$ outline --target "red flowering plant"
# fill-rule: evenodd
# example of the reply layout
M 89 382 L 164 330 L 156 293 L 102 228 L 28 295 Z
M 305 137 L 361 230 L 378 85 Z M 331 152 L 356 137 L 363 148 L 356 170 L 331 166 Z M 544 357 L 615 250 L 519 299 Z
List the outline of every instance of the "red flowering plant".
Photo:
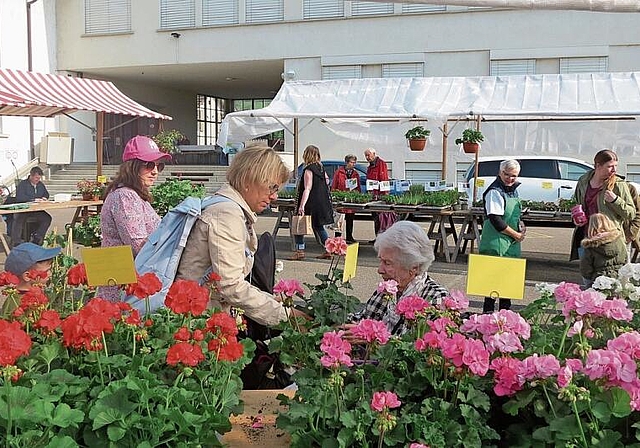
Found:
M 8 320 L 0 320 L 0 441 L 5 446 L 222 446 L 220 435 L 230 430 L 229 414 L 240 411 L 239 394 L 241 390 L 240 371 L 250 361 L 254 344 L 250 341 L 239 341 L 235 319 L 225 313 L 207 309 L 209 290 L 191 281 L 176 281 L 168 291 L 165 308 L 143 317 L 130 303 L 112 302 L 96 297 L 80 302 L 73 292 L 65 294 L 67 298 L 75 297 L 76 309 L 66 306 L 59 310 L 54 309 L 44 289 L 36 287 L 19 296 L 20 302 Z M 143 301 L 162 287 L 154 274 L 144 274 L 126 290 Z M 69 270 L 66 284 L 81 288 L 86 282 L 86 272 L 78 265 Z M 5 292 L 12 287 L 12 278 L 0 275 L 5 284 Z

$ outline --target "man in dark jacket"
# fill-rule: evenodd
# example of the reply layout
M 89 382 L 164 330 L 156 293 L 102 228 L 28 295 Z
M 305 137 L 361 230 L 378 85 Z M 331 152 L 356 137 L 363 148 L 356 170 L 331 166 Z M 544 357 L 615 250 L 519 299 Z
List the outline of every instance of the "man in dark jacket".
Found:
M 38 211 L 27 213 L 18 213 L 14 214 L 13 221 L 11 228 L 11 236 L 12 246 L 14 247 L 22 243 L 22 234 L 26 219 L 29 218 L 36 220 L 37 224 L 37 229 L 30 237 L 32 242 L 41 245 L 53 218 L 46 211 Z M 36 166 L 31 169 L 28 178 L 20 182 L 16 190 L 16 194 L 15 203 L 31 202 L 49 199 L 49 193 L 41 180 L 43 172 L 40 167 Z

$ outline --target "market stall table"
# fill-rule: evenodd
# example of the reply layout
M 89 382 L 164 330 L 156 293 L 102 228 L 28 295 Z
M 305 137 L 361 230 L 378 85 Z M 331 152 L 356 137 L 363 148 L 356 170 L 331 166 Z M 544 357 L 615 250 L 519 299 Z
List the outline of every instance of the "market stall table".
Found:
M 19 203 L 0 206 L 0 216 L 19 213 L 26 213 L 40 211 L 47 211 L 63 209 L 76 208 L 75 212 L 70 224 L 71 229 L 77 223 L 86 220 L 90 213 L 90 207 L 95 207 L 95 212 L 98 214 L 103 203 L 103 200 L 91 200 L 87 201 L 83 200 L 71 200 L 62 202 L 48 201 L 43 201 L 27 203 Z M 0 242 L 6 255 L 10 252 L 9 246 L 3 234 L 0 232 Z

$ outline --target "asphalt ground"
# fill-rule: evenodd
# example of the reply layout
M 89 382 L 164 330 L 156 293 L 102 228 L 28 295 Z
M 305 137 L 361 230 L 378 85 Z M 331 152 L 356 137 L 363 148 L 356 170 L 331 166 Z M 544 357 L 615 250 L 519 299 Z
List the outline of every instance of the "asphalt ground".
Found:
M 514 301 L 514 310 L 536 298 L 535 284 L 542 282 L 558 283 L 562 281 L 580 282 L 578 262 L 568 262 L 572 229 L 560 227 L 528 227 L 527 236 L 522 246 L 523 257 L 527 262 L 524 300 Z M 279 278 L 295 278 L 303 283 L 318 284 L 315 274 L 326 274 L 330 265 L 329 261 L 314 258 L 323 252 L 323 248 L 311 237 L 304 237 L 307 244 L 306 257 L 305 261 L 289 261 L 288 257 L 293 253 L 288 228 L 280 228 L 276 236 L 277 258 L 283 260 L 284 270 L 279 274 Z M 356 277 L 351 280 L 353 290 L 349 292 L 365 302 L 375 289 L 381 277 L 377 274 L 378 260 L 372 244 L 366 243 L 374 238 L 373 221 L 355 220 L 354 237 L 360 242 Z M 447 263 L 442 254 L 438 254 L 429 271 L 433 279 L 450 290 L 455 289 L 465 291 L 467 278 L 467 254 L 459 255 L 455 263 Z M 57 229 L 59 233 L 64 232 L 64 225 L 70 221 L 74 210 L 56 210 L 51 212 L 53 220 L 50 230 Z M 259 234 L 265 231 L 273 232 L 277 214 L 273 212 L 267 212 L 259 217 L 256 230 Z M 483 298 L 470 296 L 470 306 L 473 311 L 481 310 Z M 74 256 L 81 259 L 82 246 L 74 246 Z M 3 268 L 6 257 L 3 252 L 0 256 L 0 263 Z M 418 222 L 427 230 L 429 222 Z M 0 231 L 5 232 L 4 224 L 0 224 Z M 449 244 L 453 244 L 452 236 Z

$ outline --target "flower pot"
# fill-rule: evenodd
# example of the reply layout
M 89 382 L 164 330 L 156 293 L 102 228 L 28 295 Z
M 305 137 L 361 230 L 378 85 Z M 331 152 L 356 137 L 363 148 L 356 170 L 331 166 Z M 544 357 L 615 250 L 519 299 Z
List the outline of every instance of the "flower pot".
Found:
M 413 151 L 423 151 L 426 145 L 426 138 L 421 138 L 423 139 L 410 139 L 408 140 L 410 149 Z
M 89 201 L 93 200 L 93 194 L 91 193 L 82 193 L 82 199 L 85 201 Z
M 463 143 L 463 149 L 465 153 L 469 153 L 474 154 L 478 151 L 479 145 L 478 143 L 464 142 Z

